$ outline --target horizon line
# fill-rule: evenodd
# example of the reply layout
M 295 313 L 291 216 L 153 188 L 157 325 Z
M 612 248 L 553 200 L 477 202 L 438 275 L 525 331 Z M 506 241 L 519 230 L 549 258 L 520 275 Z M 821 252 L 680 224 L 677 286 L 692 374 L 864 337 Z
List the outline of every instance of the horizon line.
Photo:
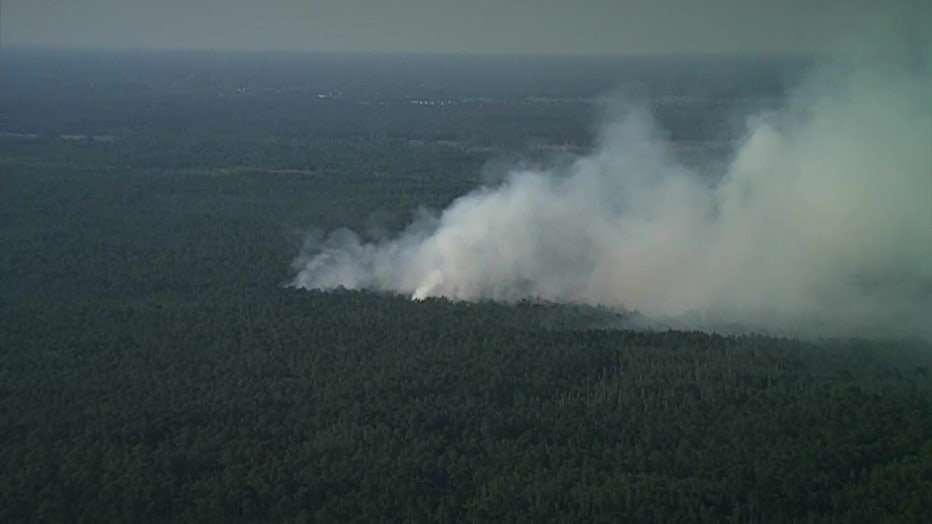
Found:
M 809 51 L 663 51 L 593 52 L 557 52 L 551 51 L 527 52 L 430 51 L 329 49 L 257 49 L 215 48 L 182 48 L 131 46 L 108 47 L 100 46 L 67 46 L 24 44 L 0 44 L 0 53 L 11 52 L 58 52 L 131 54 L 135 53 L 156 54 L 195 54 L 214 55 L 232 54 L 255 55 L 320 55 L 363 56 L 455 57 L 472 58 L 541 58 L 596 59 L 650 57 L 724 57 L 747 58 L 757 57 L 802 58 L 811 58 L 818 57 L 820 53 Z

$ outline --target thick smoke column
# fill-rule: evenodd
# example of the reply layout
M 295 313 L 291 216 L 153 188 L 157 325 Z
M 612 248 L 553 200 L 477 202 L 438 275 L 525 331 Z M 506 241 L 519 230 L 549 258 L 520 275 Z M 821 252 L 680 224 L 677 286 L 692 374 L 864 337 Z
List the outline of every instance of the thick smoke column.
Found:
M 646 111 L 634 106 L 614 112 L 593 153 L 558 171 L 513 171 L 499 187 L 479 189 L 460 198 L 438 216 L 419 219 L 394 240 L 366 244 L 349 231 L 339 231 L 309 244 L 294 266 L 299 271 L 292 285 L 304 288 L 366 288 L 397 291 L 418 299 L 437 295 L 466 300 L 485 298 L 507 300 L 535 297 L 551 300 L 614 305 L 656 316 L 741 324 L 754 329 L 791 329 L 798 332 L 838 334 L 932 334 L 932 152 L 932 77 L 928 54 L 921 60 L 888 61 L 870 66 L 848 63 L 822 69 L 794 92 L 782 110 L 750 118 L 747 132 L 723 174 L 699 173 L 677 162 Z

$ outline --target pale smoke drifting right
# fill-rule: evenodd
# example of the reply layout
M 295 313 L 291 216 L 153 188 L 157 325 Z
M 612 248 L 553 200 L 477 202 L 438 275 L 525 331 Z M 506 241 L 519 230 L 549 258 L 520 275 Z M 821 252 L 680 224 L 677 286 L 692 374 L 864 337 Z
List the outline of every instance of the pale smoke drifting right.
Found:
M 318 242 L 310 242 L 294 266 L 299 271 L 293 285 L 305 288 L 365 288 L 397 291 L 418 298 L 441 296 L 465 300 L 537 297 L 550 300 L 615 305 L 660 317 L 689 318 L 693 328 L 735 323 L 749 328 L 825 334 L 932 334 L 932 70 L 927 52 L 924 56 L 824 68 L 799 87 L 782 110 L 750 119 L 747 132 L 723 174 L 700 173 L 676 162 L 648 113 L 637 106 L 614 110 L 595 151 L 560 171 L 514 171 L 502 185 L 465 194 L 437 217 L 420 219 L 394 240 L 366 244 L 346 230 Z

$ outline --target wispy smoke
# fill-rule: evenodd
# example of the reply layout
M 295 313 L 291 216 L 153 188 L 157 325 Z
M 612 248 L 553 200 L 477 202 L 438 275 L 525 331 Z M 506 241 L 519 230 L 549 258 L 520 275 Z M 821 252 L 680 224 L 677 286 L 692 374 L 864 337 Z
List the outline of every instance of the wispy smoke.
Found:
M 749 118 L 747 132 L 722 174 L 701 173 L 676 161 L 667 142 L 647 111 L 635 105 L 615 106 L 594 152 L 559 170 L 515 170 L 497 187 L 482 188 L 458 199 L 438 216 L 423 216 L 395 239 L 368 244 L 346 229 L 311 240 L 293 266 L 299 271 L 292 285 L 305 288 L 366 288 L 397 291 L 417 299 L 436 295 L 465 300 L 485 298 L 507 300 L 534 297 L 550 300 L 614 305 L 656 316 L 689 318 L 696 322 L 735 323 L 754 329 L 792 329 L 804 333 L 932 335 L 932 69 L 928 56 L 865 65 L 849 63 L 823 68 L 795 90 L 781 110 Z

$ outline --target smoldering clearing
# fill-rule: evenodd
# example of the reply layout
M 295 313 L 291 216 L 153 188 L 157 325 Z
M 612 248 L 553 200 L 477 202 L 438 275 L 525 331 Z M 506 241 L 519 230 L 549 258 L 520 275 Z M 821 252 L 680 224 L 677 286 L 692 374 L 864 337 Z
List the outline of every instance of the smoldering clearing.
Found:
M 309 240 L 292 267 L 298 272 L 291 285 L 311 289 L 349 288 L 394 291 L 418 299 L 441 296 L 459 300 L 543 298 L 550 301 L 610 305 L 661 318 L 689 318 L 690 327 L 703 328 L 706 319 L 742 325 L 752 330 L 791 330 L 802 333 L 932 335 L 932 153 L 932 66 L 907 61 L 868 65 L 848 63 L 820 69 L 792 93 L 782 110 L 750 117 L 746 134 L 723 173 L 709 175 L 677 162 L 648 112 L 637 105 L 615 108 L 592 153 L 579 158 L 565 169 L 513 171 L 499 186 L 481 188 L 458 199 L 439 215 L 422 216 L 394 239 L 366 243 L 347 229 Z

